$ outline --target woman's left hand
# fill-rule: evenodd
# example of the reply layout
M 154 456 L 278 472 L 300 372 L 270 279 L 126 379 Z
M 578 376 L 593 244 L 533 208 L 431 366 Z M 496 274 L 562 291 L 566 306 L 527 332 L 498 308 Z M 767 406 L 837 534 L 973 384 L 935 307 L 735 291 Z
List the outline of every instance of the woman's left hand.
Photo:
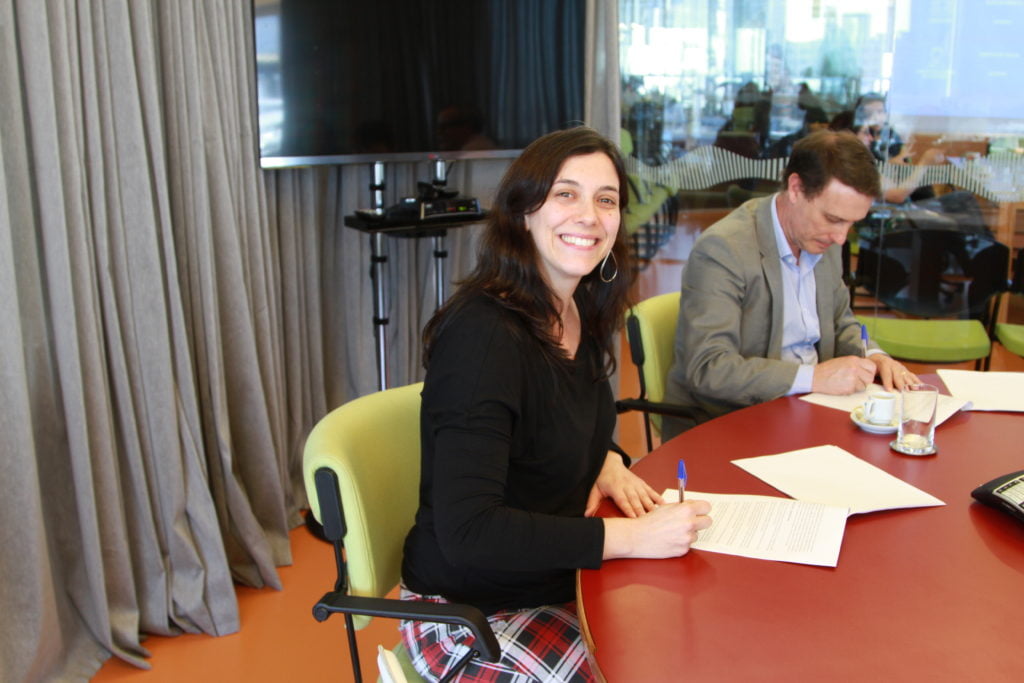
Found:
M 603 497 L 610 497 L 627 517 L 633 518 L 643 515 L 664 502 L 661 496 L 650 486 L 626 467 L 618 453 L 609 451 L 601 471 L 589 495 L 584 516 L 594 516 Z

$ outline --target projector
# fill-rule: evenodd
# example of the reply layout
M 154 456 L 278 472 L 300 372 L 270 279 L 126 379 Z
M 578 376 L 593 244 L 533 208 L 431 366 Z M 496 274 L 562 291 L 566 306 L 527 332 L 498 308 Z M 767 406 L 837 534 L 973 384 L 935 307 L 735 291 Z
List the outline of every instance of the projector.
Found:
M 472 198 L 447 198 L 420 202 L 420 220 L 426 220 L 459 217 L 465 217 L 482 216 L 478 199 Z

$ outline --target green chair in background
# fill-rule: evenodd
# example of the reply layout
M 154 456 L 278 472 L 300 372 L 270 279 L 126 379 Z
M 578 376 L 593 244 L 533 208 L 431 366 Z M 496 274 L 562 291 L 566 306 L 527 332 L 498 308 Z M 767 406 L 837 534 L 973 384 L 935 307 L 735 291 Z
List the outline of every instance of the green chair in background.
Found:
M 321 622 L 337 611 L 345 616 L 349 650 L 356 682 L 362 681 L 355 631 L 365 627 L 373 616 L 465 625 L 473 632 L 474 648 L 447 678 L 454 676 L 472 657 L 480 656 L 491 662 L 500 658 L 499 644 L 483 614 L 473 606 L 406 601 L 384 597 L 399 584 L 404 540 L 413 523 L 419 497 L 420 463 L 419 407 L 422 384 L 415 384 L 363 396 L 339 407 L 320 420 L 307 438 L 303 459 L 304 482 L 312 513 L 323 526 L 325 537 L 334 544 L 337 573 L 336 585 L 313 606 L 314 617 Z M 394 652 L 408 680 L 420 680 L 401 642 Z
M 666 203 L 675 194 L 676 189 L 663 184 L 657 183 L 647 180 L 636 174 L 630 173 L 628 177 L 629 204 L 624 219 L 624 224 L 627 234 L 632 235 L 637 229 L 653 220 Z M 632 136 L 628 130 L 620 129 L 620 149 L 623 157 L 628 158 L 633 154 L 634 148 Z
M 1024 357 L 1024 324 L 1001 323 L 997 323 L 995 327 L 995 333 L 998 340 L 1005 348 L 1016 355 Z
M 1004 323 L 996 323 L 994 327 L 995 337 L 1005 348 L 1016 355 L 1024 357 L 1024 324 Z M 1024 249 L 1020 249 L 1017 254 L 1014 265 L 1012 282 L 1007 296 L 1024 294 Z
M 677 188 L 646 179 L 637 173 L 628 173 L 627 178 L 629 200 L 626 212 L 623 217 L 623 225 L 637 263 L 642 269 L 671 238 L 675 231 L 678 209 Z M 620 149 L 624 159 L 633 155 L 634 148 L 632 136 L 628 130 L 622 129 L 620 133 Z
M 988 357 L 991 351 L 991 342 L 984 326 L 979 320 L 948 320 L 889 318 L 856 315 L 857 319 L 867 328 L 868 334 L 886 353 L 895 358 L 925 363 L 952 363 L 968 361 L 978 362 Z
M 953 363 L 973 360 L 980 370 L 991 351 L 990 328 L 999 294 L 1006 289 L 1009 249 L 988 234 L 952 229 L 907 227 L 865 237 L 862 232 L 858 266 L 858 280 L 882 304 L 899 317 L 856 316 L 867 328 L 869 336 L 885 351 L 895 358 L 926 363 Z
M 631 360 L 638 370 L 639 384 L 639 397 L 617 401 L 617 408 L 620 413 L 634 410 L 643 412 L 648 452 L 653 448 L 652 428 L 660 434 L 661 428 L 661 415 L 688 417 L 691 413 L 681 406 L 663 402 L 667 374 L 673 362 L 675 334 L 679 312 L 680 292 L 673 292 L 648 298 L 628 310 L 626 321 L 627 340 L 630 346 Z

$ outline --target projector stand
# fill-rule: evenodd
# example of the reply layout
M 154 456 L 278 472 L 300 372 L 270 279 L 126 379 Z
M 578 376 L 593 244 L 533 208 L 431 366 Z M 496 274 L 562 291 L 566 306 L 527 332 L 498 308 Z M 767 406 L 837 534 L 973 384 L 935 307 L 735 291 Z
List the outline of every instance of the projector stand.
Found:
M 370 235 L 371 247 L 371 270 L 370 275 L 373 288 L 373 320 L 376 345 L 377 372 L 378 376 L 378 387 L 381 392 L 387 388 L 387 364 L 386 331 L 389 321 L 385 297 L 385 289 L 383 283 L 383 271 L 388 259 L 383 247 L 383 234 L 379 232 Z
M 384 236 L 422 238 L 431 236 L 433 243 L 435 310 L 441 307 L 445 299 L 444 283 L 445 271 L 444 264 L 448 254 L 445 245 L 447 229 L 482 222 L 484 214 L 467 215 L 455 214 L 425 219 L 404 218 L 395 220 L 386 218 L 383 209 L 384 162 L 374 162 L 371 189 L 374 206 L 372 210 L 359 210 L 357 214 L 344 216 L 344 225 L 370 234 L 371 264 L 370 275 L 373 292 L 373 320 L 376 349 L 378 388 L 382 391 L 388 388 L 387 333 L 389 321 L 384 278 L 388 257 L 385 250 Z M 444 183 L 443 176 L 438 180 L 439 172 L 435 170 L 435 185 Z

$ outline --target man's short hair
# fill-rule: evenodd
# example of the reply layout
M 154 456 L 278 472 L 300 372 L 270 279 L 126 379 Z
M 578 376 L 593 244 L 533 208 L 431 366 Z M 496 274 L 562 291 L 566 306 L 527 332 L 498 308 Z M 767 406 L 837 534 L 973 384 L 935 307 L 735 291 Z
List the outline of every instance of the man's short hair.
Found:
M 881 193 L 880 175 L 874 158 L 870 151 L 851 131 L 820 130 L 807 135 L 796 143 L 783 174 L 783 187 L 787 187 L 789 178 L 794 173 L 800 178 L 805 197 L 812 198 L 820 194 L 833 179 L 852 188 L 861 194 L 872 197 L 879 197 Z

